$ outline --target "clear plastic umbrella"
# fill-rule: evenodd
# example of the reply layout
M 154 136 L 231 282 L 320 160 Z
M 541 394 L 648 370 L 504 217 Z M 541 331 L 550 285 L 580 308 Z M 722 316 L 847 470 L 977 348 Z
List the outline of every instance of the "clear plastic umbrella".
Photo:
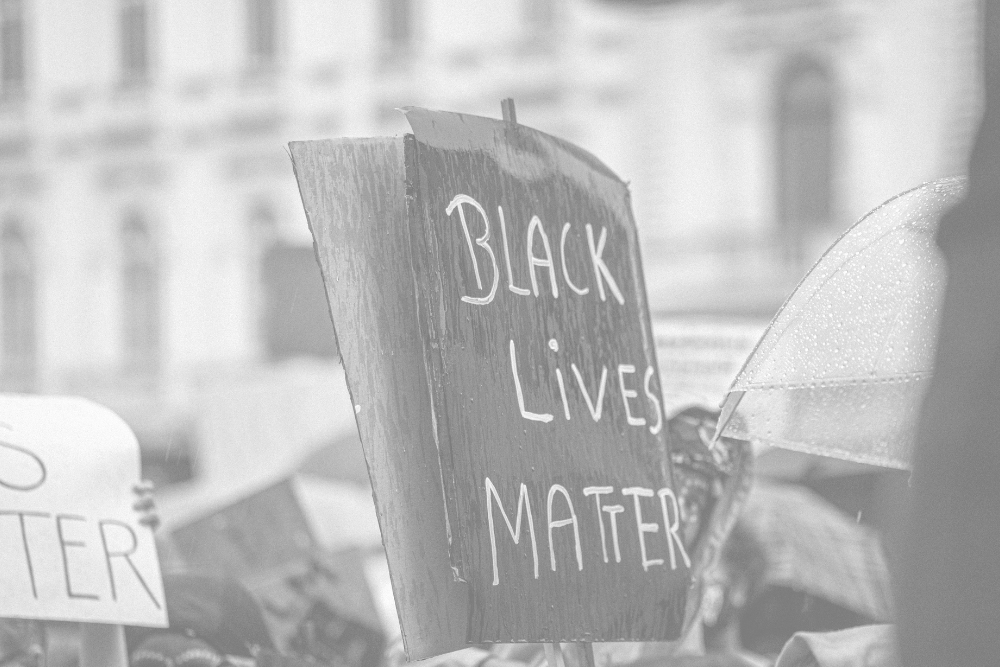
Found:
M 945 281 L 945 267 L 934 240 L 940 215 L 961 198 L 965 180 L 954 178 L 927 183 L 890 199 L 857 222 L 820 258 L 775 316 L 730 388 L 723 405 L 720 434 L 788 449 L 888 467 L 909 469 L 915 419 L 932 373 L 941 299 Z

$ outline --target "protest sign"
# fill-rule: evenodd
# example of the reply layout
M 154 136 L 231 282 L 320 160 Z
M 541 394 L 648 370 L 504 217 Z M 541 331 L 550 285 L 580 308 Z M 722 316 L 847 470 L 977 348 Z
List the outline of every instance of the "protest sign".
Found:
M 181 557 L 189 568 L 205 573 L 243 578 L 292 561 L 312 552 L 317 546 L 290 480 L 285 479 L 264 489 L 233 502 L 172 531 L 171 539 Z
M 0 616 L 164 627 L 167 623 L 162 584 L 152 531 L 138 522 L 133 487 L 140 479 L 140 457 L 137 441 L 128 426 L 112 412 L 93 403 L 77 398 L 0 395 L 0 563 Z
M 652 326 L 661 377 L 666 378 L 663 394 L 665 413 L 668 417 L 680 410 L 691 405 L 718 406 L 766 328 L 768 321 L 749 318 L 734 318 L 675 316 L 654 319 Z
M 567 143 L 521 125 L 465 115 L 410 109 L 406 114 L 414 133 L 405 138 L 292 143 L 291 151 L 306 213 L 313 231 L 373 485 L 407 649 L 413 659 L 479 641 L 594 641 L 674 639 L 681 629 L 690 560 L 678 535 L 679 512 L 674 492 L 636 234 L 625 184 L 592 156 Z
M 419 331 L 410 258 L 402 139 L 363 139 L 293 144 L 291 150 L 306 210 L 317 245 L 335 327 L 341 330 L 338 341 L 368 467 L 404 644 L 410 659 L 425 658 L 465 646 L 468 621 L 468 588 L 454 578 L 450 567 L 440 465 L 433 433 L 432 413 L 423 358 L 423 339 Z
M 196 518 L 171 532 L 171 540 L 188 569 L 203 573 L 237 578 L 252 592 L 259 603 L 273 640 L 280 651 L 313 657 L 333 667 L 376 667 L 386 643 L 362 565 L 360 551 L 349 550 L 331 554 L 322 551 L 313 534 L 290 477 Z

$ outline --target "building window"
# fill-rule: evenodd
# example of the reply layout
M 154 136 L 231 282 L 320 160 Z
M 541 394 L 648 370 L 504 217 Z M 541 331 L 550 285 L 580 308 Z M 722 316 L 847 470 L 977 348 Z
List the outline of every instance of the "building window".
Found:
M 404 48 L 410 44 L 412 37 L 412 0 L 381 0 L 381 15 L 383 38 L 390 48 Z
M 0 260 L 2 264 L 0 271 L 0 295 L 2 311 L 2 373 L 5 389 L 29 390 L 34 380 L 36 365 L 36 290 L 33 259 L 31 249 L 20 225 L 15 222 L 7 222 L 0 233 Z
M 152 371 L 158 366 L 160 347 L 160 322 L 159 261 L 155 245 L 147 226 L 139 216 L 131 215 L 122 226 L 122 327 L 124 359 L 127 369 L 139 371 Z
M 140 85 L 148 81 L 150 72 L 149 25 L 149 15 L 147 3 L 142 0 L 122 0 L 119 18 L 120 23 L 121 71 L 123 85 L 129 86 Z
M 785 69 L 778 81 L 777 94 L 777 216 L 788 259 L 796 262 L 803 260 L 803 246 L 812 234 L 828 229 L 832 220 L 832 204 L 834 104 L 832 79 L 827 68 L 812 59 L 796 58 Z
M 20 94 L 24 88 L 26 75 L 25 56 L 25 40 L 24 13 L 22 0 L 0 0 L 0 94 L 5 96 Z
M 269 356 L 268 323 L 270 305 L 270 293 L 263 259 L 268 249 L 278 239 L 278 221 L 272 206 L 264 200 L 253 203 L 248 209 L 246 237 L 248 241 L 247 256 L 248 266 L 255 267 L 251 276 L 247 298 L 250 309 L 253 314 L 252 329 L 255 335 L 255 341 L 263 357 Z
M 248 60 L 251 69 L 265 69 L 274 65 L 278 57 L 278 9 L 276 0 L 246 0 L 246 39 Z
M 523 0 L 522 5 L 522 10 L 524 19 L 529 32 L 538 33 L 543 33 L 551 31 L 555 25 L 556 13 L 555 0 Z
M 263 319 L 265 356 L 274 361 L 296 357 L 337 358 L 337 347 L 323 281 L 315 256 L 315 251 L 311 245 L 295 245 L 274 239 L 261 257 L 261 269 L 264 297 Z
M 191 432 L 183 427 L 172 430 L 157 431 L 144 429 L 139 425 L 133 429 L 140 446 L 142 478 L 152 482 L 158 490 L 171 485 L 192 481 L 195 476 L 195 459 L 196 446 Z

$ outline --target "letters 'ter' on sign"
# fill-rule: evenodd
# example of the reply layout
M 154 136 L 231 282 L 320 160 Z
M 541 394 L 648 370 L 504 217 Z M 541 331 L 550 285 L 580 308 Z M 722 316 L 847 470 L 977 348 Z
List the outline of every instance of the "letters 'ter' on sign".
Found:
M 0 616 L 165 627 L 167 622 L 162 584 L 152 530 L 138 523 L 133 487 L 140 479 L 139 448 L 133 433 L 119 417 L 106 408 L 79 398 L 0 395 L 0 564 Z
M 373 483 L 407 647 L 411 658 L 455 647 L 426 637 L 441 632 L 470 641 L 662 640 L 676 638 L 682 621 L 690 561 L 678 534 L 679 510 L 671 479 L 659 385 L 635 230 L 626 185 L 595 158 L 567 143 L 521 125 L 463 115 L 412 109 L 405 113 L 414 133 L 401 140 L 355 140 L 292 143 L 291 150 L 306 212 L 313 231 Z

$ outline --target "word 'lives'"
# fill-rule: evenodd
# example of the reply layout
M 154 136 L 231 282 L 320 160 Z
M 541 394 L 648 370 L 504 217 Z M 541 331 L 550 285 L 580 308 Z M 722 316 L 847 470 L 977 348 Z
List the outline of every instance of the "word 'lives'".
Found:
M 540 276 L 543 286 L 547 281 L 549 294 L 556 300 L 560 297 L 559 283 L 580 298 L 591 294 L 591 285 L 596 288 L 595 297 L 604 303 L 611 298 L 620 305 L 626 303 L 622 291 L 604 257 L 608 236 L 608 229 L 602 226 L 596 234 L 592 223 L 584 223 L 587 265 L 591 267 L 590 275 L 571 277 L 568 267 L 567 241 L 573 226 L 567 222 L 562 226 L 555 256 L 543 222 L 536 214 L 531 217 L 526 229 L 525 260 L 531 289 L 515 284 L 507 222 L 503 207 L 497 206 L 500 231 L 500 246 L 509 291 L 523 297 L 539 297 L 544 288 L 539 288 Z M 565 420 L 572 420 L 574 413 L 568 391 L 575 389 L 587 408 L 582 417 L 590 417 L 595 423 L 601 420 L 608 395 L 609 365 L 601 365 L 600 374 L 589 377 L 572 361 L 565 370 L 561 366 L 554 372 L 561 402 L 553 408 L 526 405 L 519 367 L 517 343 L 511 338 L 509 347 L 512 382 L 521 416 L 526 420 L 548 423 L 555 419 L 554 412 L 560 412 Z M 463 302 L 479 306 L 491 305 L 496 296 L 501 272 L 494 243 L 490 218 L 482 205 L 471 196 L 460 194 L 452 199 L 445 211 L 448 216 L 457 215 L 467 245 L 477 289 L 480 293 L 486 290 L 475 246 L 480 248 L 490 264 L 488 273 L 492 278 L 488 293 L 482 296 L 461 296 Z M 628 426 L 647 427 L 652 434 L 660 433 L 663 417 L 660 401 L 651 385 L 655 372 L 651 365 L 646 366 L 639 381 L 634 363 L 611 364 L 612 381 L 616 383 Z M 477 217 L 483 232 L 474 238 L 469 223 Z M 552 337 L 546 345 L 554 353 L 561 351 L 558 340 Z M 645 400 L 637 402 L 640 386 Z

